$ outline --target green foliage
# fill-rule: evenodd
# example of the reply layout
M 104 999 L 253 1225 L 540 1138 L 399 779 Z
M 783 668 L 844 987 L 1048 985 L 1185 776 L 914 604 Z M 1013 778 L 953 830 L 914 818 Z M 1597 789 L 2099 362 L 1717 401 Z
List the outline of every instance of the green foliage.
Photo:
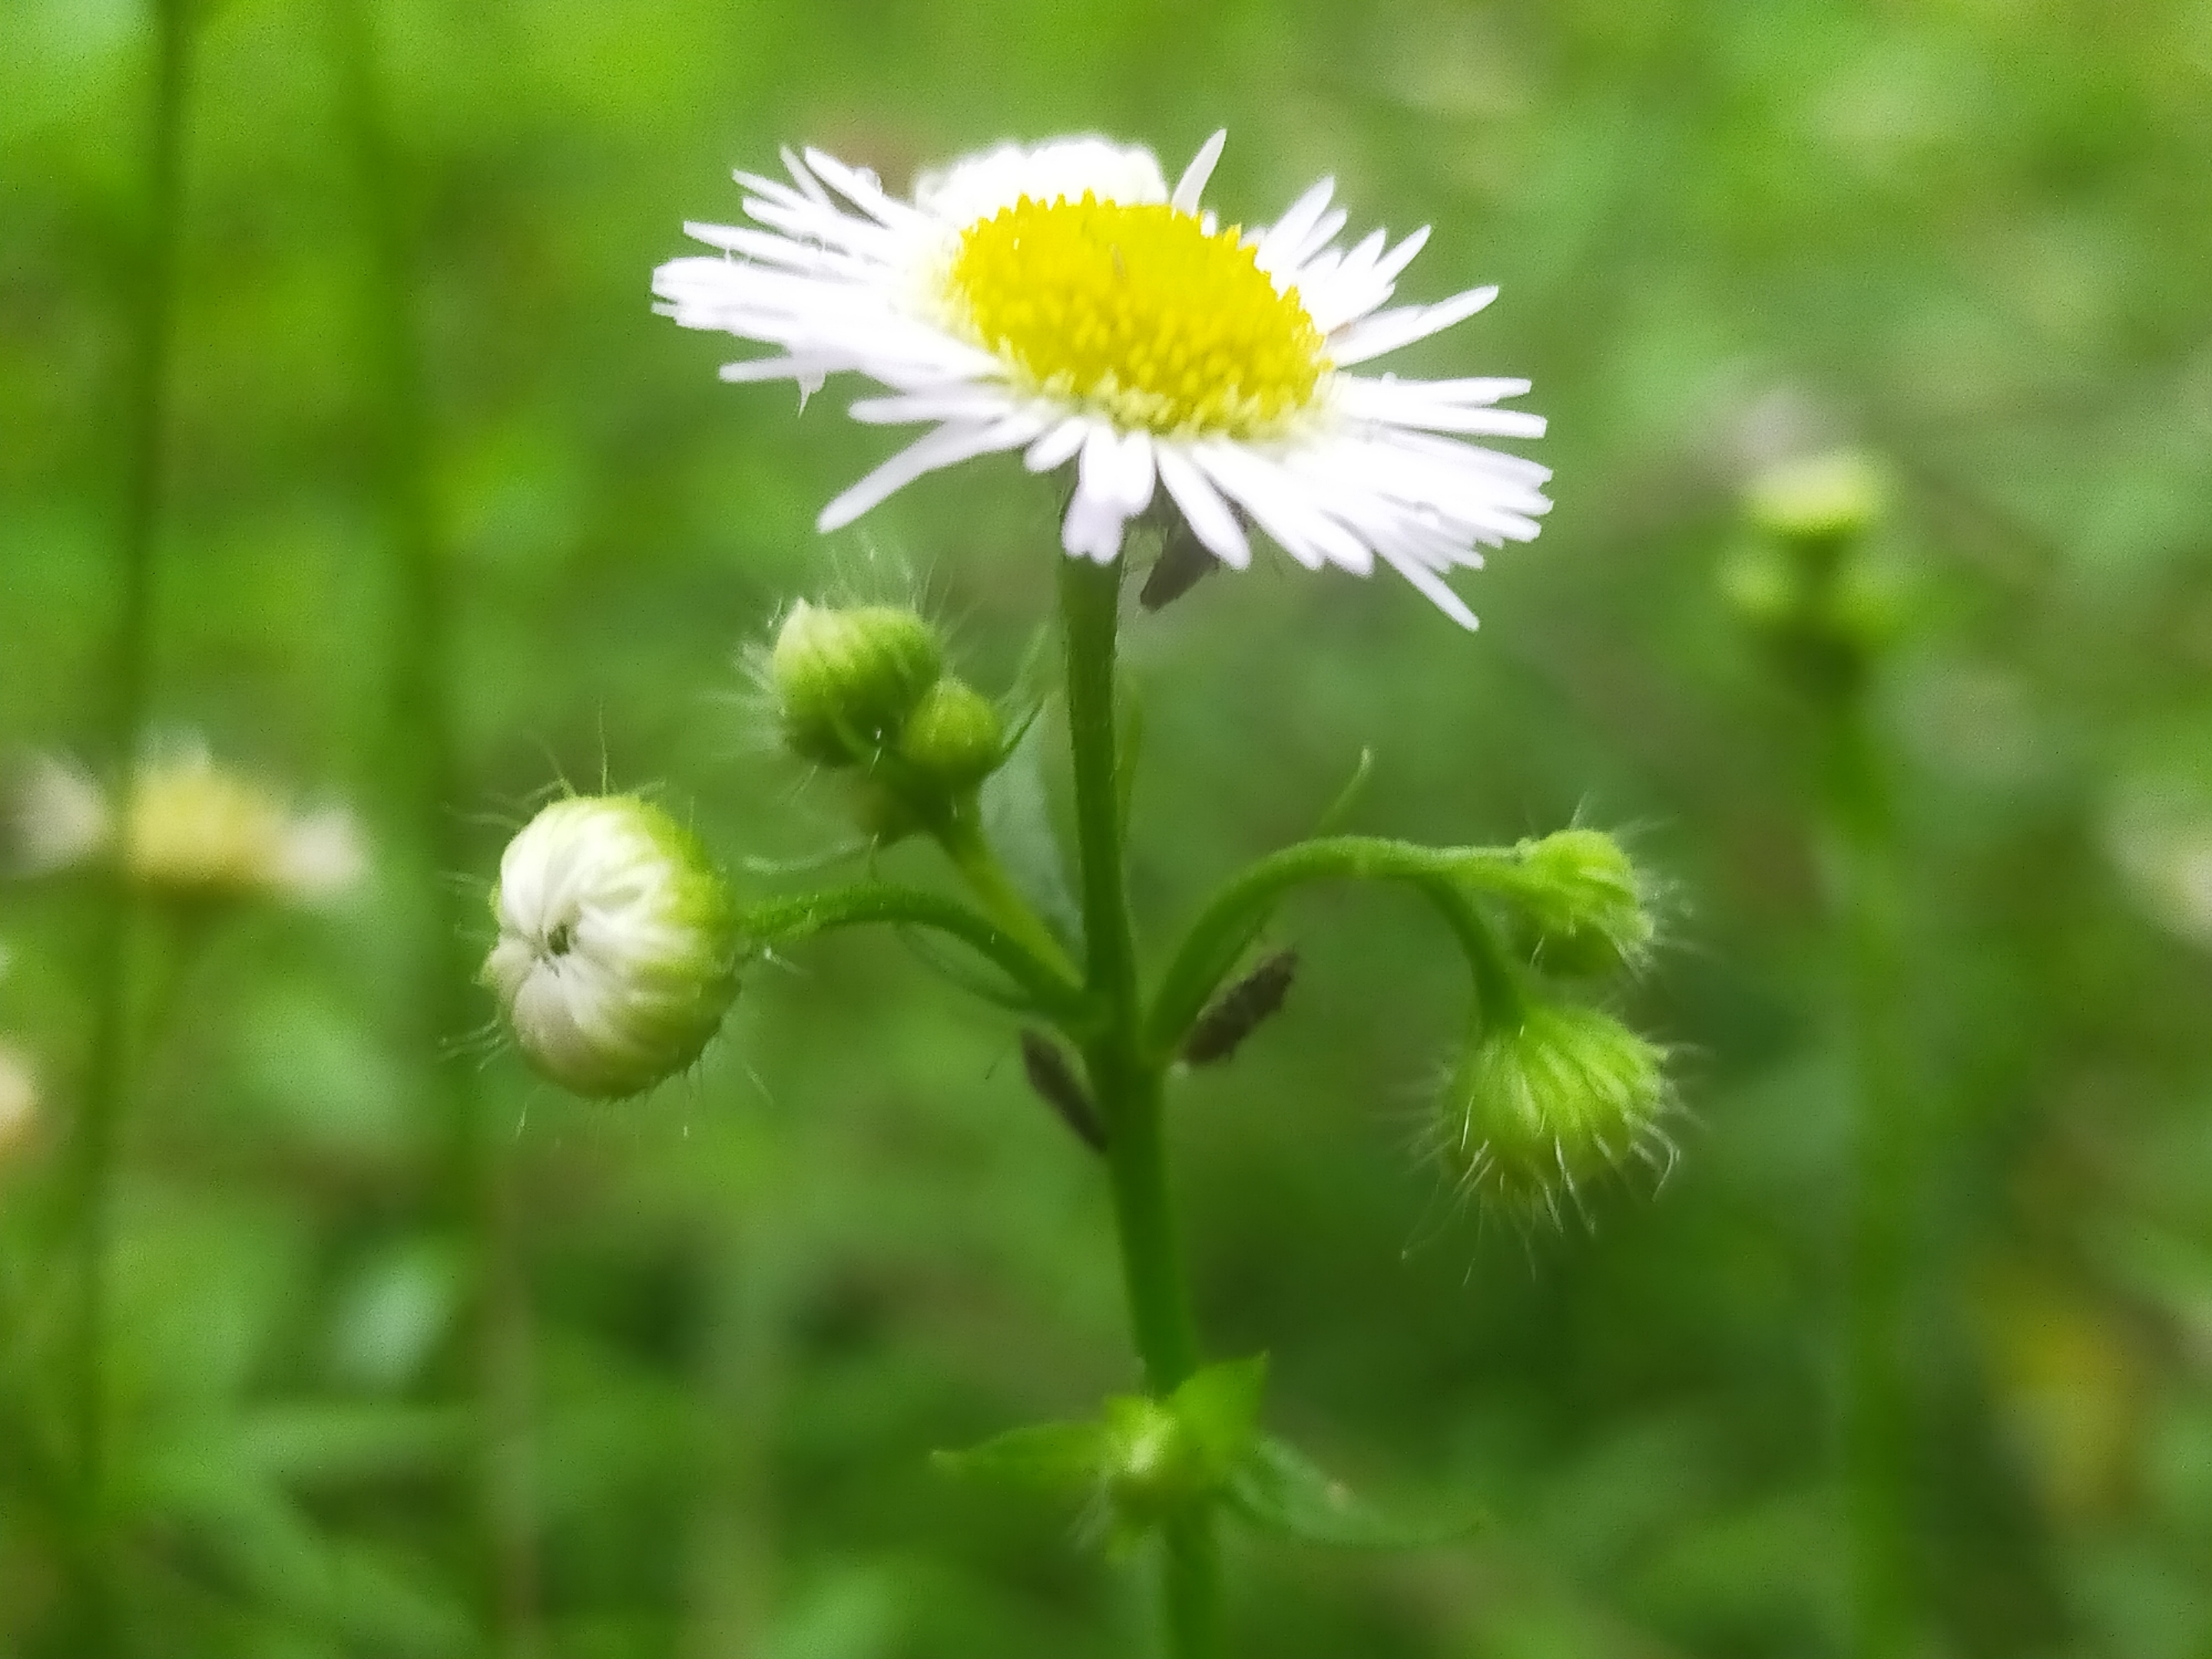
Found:
M 1775 461 L 1842 446 L 1882 458 L 1888 495 L 1863 555 L 1884 621 L 1869 720 L 1896 782 L 1901 983 L 1925 1173 L 1905 1213 L 1915 1443 L 1924 1449 L 1905 1528 L 1937 1632 L 1965 1659 L 2199 1659 L 2212 1602 L 2212 907 L 2205 880 L 2212 153 L 2203 7 L 1286 2 L 365 7 L 392 137 L 380 184 L 410 240 L 427 525 L 450 595 L 450 854 L 417 855 L 422 733 L 393 671 L 392 524 L 372 481 L 390 363 L 364 305 L 377 266 L 329 16 L 315 0 L 194 6 L 194 58 L 151 685 L 155 720 L 295 793 L 351 803 L 370 831 L 370 884 L 330 912 L 228 917 L 191 949 L 155 927 L 137 939 L 137 1048 L 116 1215 L 118 1525 L 141 1651 L 244 1659 L 469 1652 L 488 1599 L 473 1510 L 480 1445 L 467 1406 L 483 1293 L 442 1099 L 458 1070 L 483 1090 L 483 1126 L 511 1161 L 531 1353 L 531 1501 L 551 1659 L 1126 1659 L 1146 1638 L 1109 1577 L 1022 1508 L 927 1479 L 927 1449 L 1091 1401 L 1127 1376 L 1099 1163 L 1027 1094 L 1011 1022 L 841 939 L 764 964 L 697 1068 L 617 1119 L 485 1056 L 489 998 L 426 1030 L 418 994 L 431 903 L 409 871 L 480 881 L 556 770 L 580 788 L 649 787 L 732 867 L 813 854 L 792 769 L 744 724 L 737 647 L 798 592 L 923 591 L 979 687 L 1008 688 L 1050 590 L 1055 501 L 1013 463 L 920 485 L 825 544 L 820 505 L 890 451 L 832 386 L 797 401 L 718 385 L 713 343 L 654 324 L 645 289 L 685 217 L 724 218 L 778 143 L 830 138 L 894 181 L 1008 135 L 1099 129 L 1182 153 L 1231 128 L 1215 194 L 1257 223 L 1328 171 L 1357 219 L 1437 228 L 1401 299 L 1497 280 L 1500 301 L 1406 372 L 1521 374 L 1552 430 L 1559 511 L 1467 587 L 1484 628 L 1471 641 L 1382 581 L 1284 569 L 1213 576 L 1127 623 L 1130 677 L 1147 708 L 1131 890 L 1147 918 L 1185 915 L 1253 854 L 1306 833 L 1371 743 L 1376 763 L 1339 829 L 1498 843 L 1567 823 L 1637 826 L 1636 858 L 1670 884 L 1658 970 L 1617 989 L 1621 1014 L 1683 1055 L 1681 1170 L 1650 1203 L 1529 1248 L 1460 1215 L 1403 1149 L 1463 1018 L 1464 978 L 1419 904 L 1297 895 L 1227 951 L 1300 952 L 1287 1011 L 1230 1066 L 1192 1073 L 1171 1131 L 1200 1310 L 1218 1351 L 1272 1354 L 1269 1421 L 1351 1469 L 1486 1497 L 1497 1522 L 1415 1571 L 1241 1551 L 1238 1650 L 1273 1659 L 1845 1652 L 1836 1493 L 1834 1318 L 1851 1096 L 1816 776 L 1823 740 L 1715 572 L 1784 550 L 1743 518 L 1742 488 Z M 133 6 L 18 0 L 0 18 L 0 746 L 101 753 L 149 34 Z M 0 884 L 0 1039 L 30 1059 L 33 1127 L 0 1152 L 0 1652 L 70 1659 L 62 1167 L 87 1066 L 89 910 L 81 890 Z M 981 792 L 1015 885 L 1065 924 L 1048 712 Z M 884 874 L 933 880 L 931 848 L 880 854 Z

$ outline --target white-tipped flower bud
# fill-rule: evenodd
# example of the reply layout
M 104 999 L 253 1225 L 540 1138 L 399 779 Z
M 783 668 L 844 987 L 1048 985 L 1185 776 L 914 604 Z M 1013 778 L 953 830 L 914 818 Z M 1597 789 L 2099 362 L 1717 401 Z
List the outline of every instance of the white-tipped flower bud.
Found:
M 1646 885 L 1632 860 L 1613 836 L 1595 830 L 1573 829 L 1518 844 L 1516 864 L 1499 876 L 1496 884 L 1518 903 L 1533 932 L 1533 951 L 1540 965 L 1553 973 L 1596 975 L 1640 966 L 1649 954 L 1657 929 L 1647 904 Z
M 911 714 L 942 672 L 943 652 L 937 633 L 923 617 L 910 609 L 878 605 L 839 609 L 799 602 L 783 620 L 770 653 L 768 675 L 787 744 L 800 757 L 830 767 L 854 764 L 895 743 Z
M 963 682 L 948 676 L 935 682 L 911 710 L 900 738 L 898 755 L 921 782 L 947 793 L 960 793 L 981 785 L 1004 761 L 1004 725 L 991 702 Z
M 500 933 L 479 977 L 497 996 L 519 1048 L 540 1075 L 580 1096 L 613 1099 L 641 1093 L 691 1065 L 719 1028 L 736 992 L 742 944 L 735 898 L 695 836 L 660 809 L 634 796 L 570 798 L 546 806 L 507 846 L 491 903 Z
M 1463 1058 L 1442 1106 L 1436 1133 L 1438 1152 L 1468 1192 L 1522 1222 L 1561 1218 L 1561 1198 L 1579 1205 L 1582 1188 L 1634 1157 L 1663 1172 L 1675 1150 L 1662 1125 L 1674 1108 L 1662 1050 L 1599 1010 L 1579 1005 L 1540 1002 L 1482 1032 Z
M 15 793 L 12 815 L 15 862 L 27 873 L 46 873 L 119 858 L 126 877 L 147 890 L 185 900 L 274 897 L 307 903 L 332 896 L 359 880 L 367 863 L 356 821 L 343 807 L 301 813 L 257 779 L 218 765 L 203 747 L 193 744 L 142 762 L 134 776 L 123 823 L 98 781 L 74 765 L 54 757 L 37 756 L 25 769 Z

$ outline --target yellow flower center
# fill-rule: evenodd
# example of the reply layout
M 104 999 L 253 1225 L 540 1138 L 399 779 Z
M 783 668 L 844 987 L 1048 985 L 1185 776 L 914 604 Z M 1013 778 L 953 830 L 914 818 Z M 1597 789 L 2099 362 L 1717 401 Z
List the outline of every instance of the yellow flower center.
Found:
M 1165 204 L 1115 204 L 1087 194 L 1079 201 L 1024 198 L 963 231 L 948 276 L 956 321 L 978 343 L 1011 363 L 1036 390 L 1097 406 L 1124 428 L 1257 438 L 1279 433 L 1310 404 L 1328 366 L 1323 341 L 1294 288 L 1279 292 L 1234 226 L 1208 235 L 1198 217 Z

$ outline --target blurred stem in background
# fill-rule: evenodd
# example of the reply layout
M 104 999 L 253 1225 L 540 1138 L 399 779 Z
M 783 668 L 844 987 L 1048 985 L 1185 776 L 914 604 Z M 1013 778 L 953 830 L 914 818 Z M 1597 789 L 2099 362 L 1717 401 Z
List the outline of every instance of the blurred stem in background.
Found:
M 173 338 L 174 280 L 183 186 L 185 111 L 191 33 L 184 0 L 157 0 L 153 9 L 153 60 L 145 195 L 138 230 L 125 428 L 128 441 L 118 548 L 117 612 L 105 672 L 104 757 L 117 773 L 115 822 L 130 823 L 135 755 L 144 726 L 149 692 L 158 536 Z M 77 1501 L 76 1548 L 77 1650 L 108 1655 L 122 1648 L 109 1499 L 109 1279 L 118 1138 L 132 1091 L 132 960 L 139 907 L 119 857 L 99 884 L 89 968 L 96 1000 L 82 1106 L 71 1150 L 69 1187 L 77 1253 L 71 1388 L 76 1410 Z
M 1198 1346 L 1167 1177 L 1161 1064 L 1146 1048 L 1126 884 L 1123 805 L 1114 679 L 1121 562 L 1058 556 L 1066 657 L 1066 699 L 1073 768 L 1088 988 L 1105 1013 L 1105 1024 L 1084 1050 L 1094 1100 L 1107 1128 L 1109 1164 L 1127 1298 L 1148 1391 L 1157 1398 L 1170 1395 L 1198 1366 Z M 1214 1659 L 1224 1648 L 1219 1547 L 1211 1510 L 1200 1507 L 1174 1518 L 1163 1532 L 1164 1615 L 1171 1659 Z
M 514 1173 L 489 1125 L 472 1070 L 453 1061 L 450 1047 L 471 1023 L 468 909 L 450 874 L 467 866 L 455 806 L 459 790 L 450 699 L 453 669 L 450 594 L 431 489 L 428 417 L 412 300 L 414 280 L 410 219 L 378 72 L 375 39 L 361 0 L 329 0 L 359 207 L 372 246 L 363 287 L 364 331 L 373 392 L 379 481 L 394 565 L 392 726 L 394 769 L 409 784 L 416 856 L 411 872 L 425 893 L 422 1018 L 434 1067 L 430 1092 L 449 1137 L 454 1203 L 476 1241 L 476 1355 L 482 1434 L 475 1498 L 486 1565 L 493 1650 L 511 1659 L 526 1659 L 541 1649 L 537 1523 L 531 1453 L 532 1380 L 527 1285 L 521 1261 Z
M 1853 1161 L 1849 1247 L 1844 1452 L 1850 1534 L 1855 1636 L 1851 1650 L 1860 1659 L 1896 1659 L 1917 1650 L 1922 1623 L 1916 1586 L 1912 1486 L 1914 1422 L 1903 1364 L 1913 1215 L 1917 1206 L 1916 1114 L 1917 1101 L 1900 1004 L 1905 963 L 1893 806 L 1863 687 L 1837 695 L 1821 708 L 1826 851 L 1832 905 L 1841 933 L 1853 1085 Z
M 1917 1427 L 1904 1361 L 1921 1164 L 1918 1120 L 1924 1107 L 1905 1025 L 1906 967 L 1896 805 L 1872 704 L 1878 659 L 1896 623 L 1896 598 L 1863 545 L 1882 512 L 1883 478 L 1867 458 L 1843 453 L 1776 467 L 1753 485 L 1750 514 L 1766 540 L 1729 566 L 1726 584 L 1739 611 L 1760 632 L 1777 674 L 1798 694 L 1811 721 L 1818 853 L 1843 975 L 1839 998 L 1850 1076 L 1851 1155 L 1845 1285 L 1843 1443 L 1852 1627 L 1850 1651 L 1858 1659 L 1892 1659 L 1917 1651 L 1926 1627 L 1913 1487 Z

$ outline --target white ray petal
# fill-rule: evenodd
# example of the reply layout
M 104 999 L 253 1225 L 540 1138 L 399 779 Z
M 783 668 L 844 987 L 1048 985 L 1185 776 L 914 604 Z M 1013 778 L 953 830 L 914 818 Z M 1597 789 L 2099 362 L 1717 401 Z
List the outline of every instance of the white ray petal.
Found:
M 1172 444 L 1156 445 L 1156 461 L 1160 478 L 1198 539 L 1222 562 L 1238 570 L 1248 567 L 1251 555 L 1248 540 L 1235 515 L 1204 473 Z
M 1354 325 L 1328 346 L 1330 358 L 1339 367 L 1348 367 L 1395 350 L 1452 326 L 1479 313 L 1496 298 L 1498 290 L 1494 284 L 1467 291 L 1433 305 L 1408 307 L 1375 314 Z
M 1175 188 L 1170 204 L 1176 211 L 1187 214 L 1196 212 L 1205 188 L 1224 148 L 1227 131 L 1224 128 L 1217 131 L 1206 141 L 1185 170 Z
M 847 526 L 900 489 L 933 471 L 987 454 L 1021 447 L 1036 434 L 1034 418 L 1015 417 L 983 426 L 969 423 L 949 424 L 937 428 L 887 460 L 830 503 L 818 517 L 817 529 L 826 533 Z
M 1054 471 L 1075 457 L 1097 422 L 1086 416 L 1071 415 L 1044 433 L 1029 448 L 1023 459 L 1025 468 L 1035 474 Z
M 1288 255 L 1301 243 L 1328 207 L 1334 188 L 1334 179 L 1324 177 L 1294 203 L 1281 219 L 1260 238 L 1255 261 L 1261 270 L 1272 272 L 1288 262 Z

